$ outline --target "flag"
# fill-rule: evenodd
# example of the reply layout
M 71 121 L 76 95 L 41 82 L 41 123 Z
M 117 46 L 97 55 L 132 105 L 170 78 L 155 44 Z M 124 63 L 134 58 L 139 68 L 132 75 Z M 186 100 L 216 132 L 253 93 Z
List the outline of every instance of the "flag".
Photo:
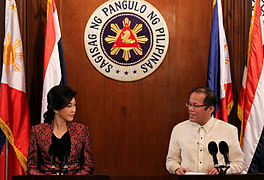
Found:
M 263 130 L 264 122 L 264 117 L 263 113 L 264 105 L 264 79 L 263 72 L 264 74 L 263 63 L 263 22 L 261 13 L 260 0 L 257 0 L 254 6 L 254 11 L 251 20 L 249 36 L 248 54 L 247 59 L 247 64 L 244 69 L 244 71 L 242 83 L 238 105 L 238 116 L 241 121 L 241 131 L 240 142 L 244 153 L 245 163 L 245 173 L 264 173 L 264 134 Z
M 227 43 L 223 25 L 222 9 L 221 0 L 216 0 L 214 3 L 214 14 L 212 24 L 210 47 L 209 58 L 208 62 L 207 83 L 207 87 L 213 90 L 217 97 L 218 101 L 214 114 L 215 117 L 224 121 L 228 123 L 228 116 L 233 106 L 233 101 L 232 84 L 230 68 L 230 62 Z
M 10 145 L 8 147 L 8 179 L 12 180 L 10 176 L 19 174 L 20 175 L 25 174 L 30 133 L 30 124 L 28 102 L 26 94 L 25 79 L 25 73 L 22 43 L 20 32 L 17 9 L 15 0 L 6 0 L 5 19 L 5 31 L 4 46 L 3 57 L 2 74 L 0 94 L 0 127 L 4 133 Z M 1 169 L 5 169 L 4 156 L 3 152 L 0 157 Z M 3 180 L 6 174 L 2 173 L 0 175 L 0 179 Z
M 47 94 L 48 92 L 53 86 L 61 84 L 66 84 L 66 73 L 62 43 L 61 38 L 61 34 L 55 1 L 56 0 L 47 0 L 47 22 L 45 40 L 44 60 L 43 69 L 43 84 L 42 101 L 41 118 L 41 122 L 44 122 L 43 115 L 47 110 Z

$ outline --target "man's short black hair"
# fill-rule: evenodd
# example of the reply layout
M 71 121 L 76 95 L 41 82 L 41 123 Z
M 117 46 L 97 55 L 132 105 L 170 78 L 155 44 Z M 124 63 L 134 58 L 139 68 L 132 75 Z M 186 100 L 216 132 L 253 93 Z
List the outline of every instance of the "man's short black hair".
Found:
M 207 107 L 207 108 L 211 106 L 215 106 L 213 107 L 216 108 L 217 102 L 217 97 L 213 91 L 209 88 L 205 87 L 198 87 L 194 89 L 190 92 L 193 93 L 194 93 L 194 92 L 199 94 L 202 93 L 203 93 L 207 96 L 204 99 L 203 103 L 208 106 Z

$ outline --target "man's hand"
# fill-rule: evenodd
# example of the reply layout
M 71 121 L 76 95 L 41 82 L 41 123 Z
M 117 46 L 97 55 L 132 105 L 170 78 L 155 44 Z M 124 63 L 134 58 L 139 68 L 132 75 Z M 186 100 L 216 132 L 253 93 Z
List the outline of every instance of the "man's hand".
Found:
M 215 175 L 219 174 L 218 173 L 217 169 L 214 167 L 210 167 L 212 168 L 209 168 L 206 174 Z
M 186 171 L 187 173 L 187 169 L 183 168 L 177 168 L 175 172 L 176 175 L 184 175 L 185 173 Z

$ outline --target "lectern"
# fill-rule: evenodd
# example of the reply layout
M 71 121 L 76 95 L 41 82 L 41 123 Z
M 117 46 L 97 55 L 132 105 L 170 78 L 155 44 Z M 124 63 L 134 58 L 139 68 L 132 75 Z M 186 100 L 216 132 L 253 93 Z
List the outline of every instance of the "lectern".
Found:
M 109 176 L 105 175 L 19 175 L 15 176 L 12 176 L 12 180 L 109 180 Z
M 179 176 L 179 180 L 263 180 L 264 178 L 264 176 L 260 174 L 252 174 L 236 175 L 232 174 L 234 175 L 185 175 Z

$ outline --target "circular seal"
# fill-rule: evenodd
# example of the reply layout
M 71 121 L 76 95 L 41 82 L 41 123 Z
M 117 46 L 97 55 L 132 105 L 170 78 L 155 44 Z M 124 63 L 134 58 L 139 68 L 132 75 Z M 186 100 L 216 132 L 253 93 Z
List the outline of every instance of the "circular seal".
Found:
M 168 48 L 169 40 L 167 25 L 159 11 L 150 4 L 143 0 L 110 0 L 101 5 L 91 16 L 87 23 L 84 36 L 84 41 L 86 52 L 90 61 L 96 69 L 107 77 L 120 81 L 134 81 L 144 78 L 154 72 L 160 65 L 165 57 Z

